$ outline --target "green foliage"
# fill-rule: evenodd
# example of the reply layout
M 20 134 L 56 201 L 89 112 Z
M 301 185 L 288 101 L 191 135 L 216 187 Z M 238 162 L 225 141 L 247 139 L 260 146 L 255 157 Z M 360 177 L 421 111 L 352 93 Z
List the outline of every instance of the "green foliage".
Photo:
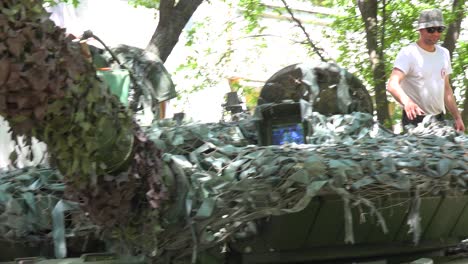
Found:
M 463 96 L 468 88 L 466 85 L 468 76 L 466 75 L 468 72 L 468 67 L 467 69 L 468 61 L 467 51 L 468 49 L 468 41 L 459 41 L 453 54 L 452 63 L 453 72 L 451 75 L 452 84 L 455 96 L 458 99 L 457 102 L 459 105 L 463 103 L 462 99 L 467 100 Z M 465 111 L 468 111 L 466 108 Z
M 248 26 L 246 28 L 246 32 L 249 33 L 253 32 L 254 30 L 259 28 L 260 27 L 259 23 L 259 19 L 264 11 L 265 11 L 265 7 L 261 2 L 260 0 L 240 0 L 239 3 L 239 7 L 242 9 L 242 13 L 244 17 L 248 22 Z
M 190 29 L 187 30 L 187 40 L 185 44 L 187 46 L 192 46 L 196 40 L 196 34 L 200 28 L 204 27 L 205 23 L 199 22 L 195 22 Z
M 129 4 L 132 4 L 134 7 L 141 6 L 148 8 L 152 8 L 157 9 L 159 8 L 160 1 L 158 0 L 129 0 Z
M 414 1 L 407 0 L 403 1 L 386 1 L 386 6 L 379 0 L 378 19 L 378 46 L 383 52 L 383 63 L 385 64 L 386 72 L 389 75 L 393 66 L 393 62 L 399 50 L 404 46 L 417 40 L 418 34 L 414 27 L 421 10 L 432 8 L 439 8 L 443 10 L 446 24 L 451 23 L 457 17 L 452 11 L 452 1 Z M 363 20 L 354 1 L 346 0 L 333 1 L 335 5 L 339 10 L 332 25 L 333 29 L 337 31 L 336 42 L 341 55 L 337 60 L 342 66 L 351 70 L 355 75 L 368 84 L 368 88 L 372 90 L 375 86 L 366 44 L 366 39 Z M 463 65 L 466 65 L 466 58 L 461 54 L 466 54 L 467 47 L 465 43 L 458 41 L 456 52 L 454 53 L 453 64 L 454 72 L 451 79 L 459 80 L 463 70 Z M 459 81 L 454 83 L 454 88 L 463 88 L 463 85 Z M 398 119 L 397 114 L 393 118 Z
M 60 3 L 67 3 L 71 4 L 70 3 L 74 5 L 75 7 L 79 5 L 80 0 L 44 0 L 44 3 L 52 6 L 56 5 Z
M 231 88 L 231 90 L 236 91 L 240 96 L 246 100 L 245 103 L 248 109 L 248 110 L 252 110 L 256 107 L 259 95 L 259 90 L 255 87 L 250 86 L 241 84 L 238 82 L 234 82 L 230 84 Z
M 190 85 L 185 89 L 180 89 L 178 92 L 179 99 L 188 103 L 191 94 L 210 87 L 214 87 L 223 82 L 227 82 L 226 77 L 230 77 L 231 71 L 233 67 L 231 62 L 239 60 L 236 52 L 241 42 L 253 35 L 255 36 L 260 35 L 264 27 L 259 24 L 261 14 L 259 10 L 264 10 L 263 6 L 254 9 L 256 10 L 248 9 L 255 4 L 251 1 L 242 3 L 235 1 L 227 1 L 222 3 L 228 8 L 240 9 L 243 15 L 242 16 L 234 15 L 230 19 L 211 17 L 207 17 L 201 22 L 195 22 L 186 33 L 186 39 L 185 46 L 190 47 L 193 51 L 187 57 L 184 63 L 178 66 L 173 76 L 178 76 L 185 80 L 190 80 Z M 263 38 L 259 37 L 260 41 L 252 45 L 248 50 L 259 50 L 265 47 L 266 43 Z M 242 60 L 246 63 L 242 65 L 248 65 L 249 61 Z M 205 46 L 199 43 L 207 43 Z

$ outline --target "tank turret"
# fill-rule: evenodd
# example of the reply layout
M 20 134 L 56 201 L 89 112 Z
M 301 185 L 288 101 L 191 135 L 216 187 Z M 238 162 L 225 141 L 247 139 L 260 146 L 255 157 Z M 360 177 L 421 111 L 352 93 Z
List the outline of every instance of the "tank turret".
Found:
M 80 47 L 50 22 L 40 2 L 32 1 L 4 0 L 0 5 L 0 51 L 0 114 L 8 120 L 15 134 L 36 137 L 47 144 L 52 166 L 64 179 L 64 200 L 74 201 L 89 220 L 98 227 L 113 251 L 147 255 L 151 263 L 262 263 L 349 261 L 389 260 L 403 252 L 418 258 L 428 252 L 442 252 L 468 235 L 468 231 L 464 224 L 468 216 L 466 191 L 467 161 L 467 138 L 442 123 L 423 123 L 405 135 L 393 135 L 373 121 L 371 100 L 360 82 L 345 70 L 333 64 L 322 64 L 309 69 L 297 64 L 270 79 L 261 94 L 263 110 L 268 111 L 268 104 L 276 106 L 291 98 L 293 105 L 302 99 L 312 106 L 309 112 L 296 108 L 300 121 L 308 125 L 302 131 L 304 141 L 261 145 L 245 135 L 255 134 L 256 116 L 231 123 L 196 124 L 162 120 L 147 128 L 139 127 L 132 114 L 96 75 L 96 68 L 81 55 Z M 38 183 L 34 182 L 20 191 L 21 196 L 0 196 L 1 218 L 33 214 L 38 192 L 30 192 Z M 0 183 L 0 190 L 7 190 L 10 183 Z M 4 225 L 8 233 L 19 226 Z M 287 119 L 285 114 L 272 129 Z M 55 242 L 59 253 L 63 244 Z M 23 181 L 20 176 L 12 181 Z M 289 134 L 292 138 L 297 129 Z

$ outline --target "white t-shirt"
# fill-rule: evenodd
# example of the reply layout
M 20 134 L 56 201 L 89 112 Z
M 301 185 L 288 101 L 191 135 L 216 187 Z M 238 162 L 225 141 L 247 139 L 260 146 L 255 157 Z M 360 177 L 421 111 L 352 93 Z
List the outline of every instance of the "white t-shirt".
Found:
M 401 50 L 397 56 L 394 66 L 404 72 L 406 76 L 401 83 L 401 87 L 411 100 L 413 100 L 426 114 L 437 115 L 435 114 L 445 113 L 444 93 L 445 81 L 445 77 L 452 72 L 450 57 L 447 49 L 436 44 L 434 52 L 429 52 L 419 47 L 416 43 L 412 43 Z

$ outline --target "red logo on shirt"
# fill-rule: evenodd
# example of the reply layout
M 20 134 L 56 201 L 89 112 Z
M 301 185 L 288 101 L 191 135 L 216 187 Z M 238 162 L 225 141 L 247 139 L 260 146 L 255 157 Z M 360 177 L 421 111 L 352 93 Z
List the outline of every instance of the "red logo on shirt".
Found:
M 445 69 L 442 69 L 441 72 L 441 78 L 444 79 L 445 79 L 446 73 Z

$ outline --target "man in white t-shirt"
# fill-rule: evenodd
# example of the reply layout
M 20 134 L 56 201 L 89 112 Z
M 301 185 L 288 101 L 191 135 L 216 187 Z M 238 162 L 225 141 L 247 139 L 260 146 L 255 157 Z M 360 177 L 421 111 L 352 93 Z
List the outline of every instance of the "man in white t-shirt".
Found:
M 419 38 L 416 42 L 404 47 L 397 56 L 388 84 L 387 89 L 392 95 L 403 107 L 403 126 L 410 124 L 416 125 L 423 120 L 426 115 L 432 115 L 439 119 L 443 119 L 446 107 L 453 117 L 455 122 L 454 126 L 457 131 L 465 132 L 465 126 L 458 110 L 448 76 L 452 73 L 451 63 L 448 49 L 436 44 L 445 28 L 441 10 L 435 9 L 422 11 L 419 19 L 417 28 L 420 34 Z

